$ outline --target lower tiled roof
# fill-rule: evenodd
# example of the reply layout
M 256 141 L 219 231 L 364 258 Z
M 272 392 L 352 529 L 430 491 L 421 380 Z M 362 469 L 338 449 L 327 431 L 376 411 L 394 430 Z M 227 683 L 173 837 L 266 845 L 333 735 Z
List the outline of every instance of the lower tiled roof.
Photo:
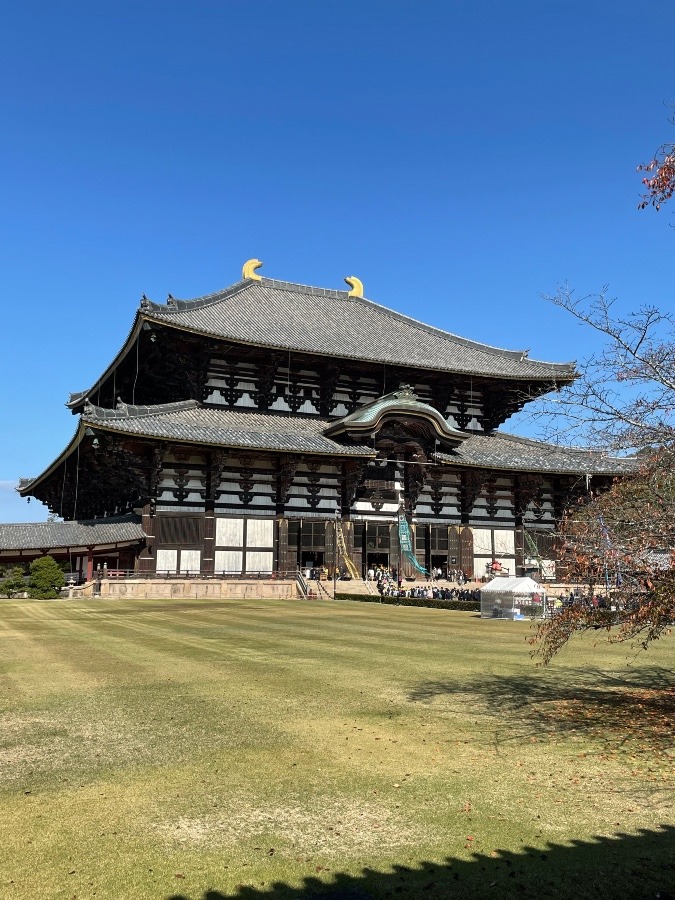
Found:
M 0 524 L 0 550 L 44 550 L 75 547 L 82 547 L 141 541 L 146 537 L 139 516 L 110 517 L 104 519 L 61 522 L 55 522 Z
M 158 441 L 177 442 L 238 450 L 255 450 L 325 456 L 335 458 L 375 458 L 375 450 L 366 444 L 340 443 L 324 434 L 335 424 L 335 420 L 313 416 L 219 408 L 207 408 L 193 400 L 150 407 L 121 405 L 113 410 L 86 405 L 75 437 L 60 456 L 37 478 L 21 480 L 19 491 L 24 497 L 78 447 L 87 427 L 99 432 L 110 432 Z M 637 468 L 636 459 L 612 457 L 599 451 L 568 448 L 507 434 L 472 433 L 454 451 L 435 454 L 436 460 L 449 466 L 486 468 L 506 471 L 578 475 L 593 474 L 618 475 L 630 473 Z M 21 526 L 2 526 L 8 529 Z
M 556 474 L 595 474 L 618 475 L 633 472 L 638 467 L 634 458 L 611 457 L 602 451 L 565 447 L 507 434 L 492 433 L 488 434 L 474 434 L 451 453 L 439 453 L 435 455 L 439 461 L 457 465 L 514 471 L 538 472 Z
M 105 410 L 87 405 L 82 419 L 85 424 L 112 431 L 160 439 L 245 449 L 255 449 L 329 455 L 341 457 L 356 456 L 375 456 L 374 450 L 366 446 L 346 446 L 324 436 L 323 432 L 332 422 L 324 418 L 238 410 L 203 408 L 195 400 L 153 407 L 140 407 L 124 406 L 116 410 Z

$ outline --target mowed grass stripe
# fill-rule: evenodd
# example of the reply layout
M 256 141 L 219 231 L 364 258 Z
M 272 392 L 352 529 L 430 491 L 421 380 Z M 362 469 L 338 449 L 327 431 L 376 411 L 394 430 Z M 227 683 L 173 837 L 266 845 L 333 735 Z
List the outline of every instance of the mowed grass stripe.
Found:
M 333 605 L 330 611 L 324 607 L 314 606 L 309 617 L 299 619 L 294 610 L 283 617 L 273 618 L 269 615 L 262 619 L 254 620 L 244 612 L 228 609 L 222 619 L 200 616 L 197 622 L 193 615 L 180 624 L 181 633 L 185 635 L 192 634 L 197 640 L 214 639 L 214 635 L 203 634 L 203 628 L 224 629 L 223 637 L 237 637 L 240 641 L 260 644 L 267 637 L 270 643 L 278 644 L 281 631 L 288 629 L 290 623 L 293 627 L 293 638 L 296 643 L 305 640 L 313 646 L 324 646 L 327 652 L 343 652 L 348 649 L 349 643 L 340 641 L 341 633 L 351 644 L 354 640 L 354 622 L 351 617 L 341 621 L 338 607 Z M 452 630 L 446 635 L 438 631 L 449 624 L 448 618 L 459 614 L 424 610 L 437 618 L 426 623 L 427 631 L 417 621 L 411 629 L 405 619 L 396 624 L 389 622 L 372 623 L 372 615 L 363 615 L 357 619 L 358 625 L 357 640 L 360 646 L 371 644 L 374 649 L 380 650 L 385 646 L 389 654 L 395 646 L 407 653 L 416 641 L 425 647 L 434 642 L 444 645 L 439 650 L 446 654 Z M 161 627 L 175 630 L 179 620 L 169 612 L 160 618 Z M 494 630 L 493 623 L 477 622 L 472 619 L 468 627 L 482 627 Z M 449 645 L 455 650 L 461 650 L 461 642 Z M 325 614 L 329 615 L 330 629 L 326 628 Z M 396 612 L 403 615 L 408 611 L 402 608 Z M 490 649 L 486 647 L 485 656 L 489 657 Z M 157 623 L 157 618 L 153 615 L 153 622 Z M 379 607 L 381 615 L 384 608 Z
M 265 665 L 267 671 L 276 667 L 321 662 L 321 670 L 330 678 L 334 673 L 326 668 L 334 668 L 339 672 L 358 661 L 367 643 L 373 644 L 369 651 L 369 665 L 371 676 L 376 668 L 385 677 L 389 677 L 399 655 L 406 659 L 411 655 L 411 629 L 406 625 L 394 629 L 370 628 L 365 636 L 360 627 L 356 640 L 353 633 L 349 641 L 341 641 L 338 627 L 333 630 L 332 640 L 326 633 L 326 629 L 322 626 L 320 638 L 313 638 L 304 627 L 298 628 L 295 622 L 284 644 L 280 645 L 280 631 L 288 630 L 288 622 L 274 621 L 264 618 L 259 628 L 255 627 L 249 616 L 238 616 L 236 624 L 229 610 L 227 621 L 220 623 L 202 617 L 198 628 L 192 619 L 184 627 L 181 613 L 175 618 L 168 615 L 163 616 L 159 625 L 154 615 L 152 623 L 134 623 L 132 627 L 125 619 L 112 630 L 123 631 L 130 628 L 144 635 L 144 647 L 155 646 L 159 652 L 169 648 L 168 642 L 174 642 L 170 652 L 179 653 L 185 658 L 194 659 L 194 652 L 198 649 L 202 659 L 226 662 L 229 666 L 237 659 L 252 666 L 257 662 Z M 444 640 L 439 649 L 441 665 L 445 665 L 449 648 Z M 424 635 L 420 641 L 427 649 L 431 635 Z M 205 638 L 203 634 L 204 627 L 209 628 Z M 438 640 L 436 628 L 432 636 Z M 235 640 L 237 649 L 232 649 Z
M 177 892 L 197 900 L 210 888 L 238 896 L 237 883 L 265 891 L 272 882 L 330 881 L 333 872 L 389 871 L 396 866 L 455 860 L 445 882 L 435 874 L 412 886 L 384 881 L 380 896 L 461 896 L 610 898 L 576 870 L 609 866 L 625 897 L 659 889 L 654 873 L 669 872 L 673 853 L 654 838 L 630 856 L 619 838 L 611 862 L 590 851 L 584 863 L 572 847 L 599 833 L 634 832 L 672 818 L 672 762 L 655 747 L 626 746 L 622 719 L 604 732 L 575 700 L 609 684 L 620 694 L 643 684 L 654 714 L 668 715 L 661 701 L 675 661 L 672 644 L 658 645 L 644 670 L 626 669 L 626 649 L 579 642 L 546 673 L 533 668 L 526 643 L 527 624 L 482 622 L 467 614 L 363 604 L 262 601 L 256 603 L 69 601 L 62 603 L 0 605 L 4 640 L 11 642 L 11 671 L 2 721 L 12 727 L 0 735 L 0 838 L 8 863 L 0 872 L 0 897 L 168 898 Z M 29 684 L 51 683 L 27 697 L 15 675 L 20 669 Z M 550 840 L 562 849 L 556 868 L 545 869 Z M 510 870 L 498 857 L 504 849 L 520 855 Z M 649 732 L 647 718 L 637 736 L 647 746 Z M 524 847 L 537 848 L 530 862 L 522 862 Z M 470 864 L 475 850 L 482 855 L 481 867 Z

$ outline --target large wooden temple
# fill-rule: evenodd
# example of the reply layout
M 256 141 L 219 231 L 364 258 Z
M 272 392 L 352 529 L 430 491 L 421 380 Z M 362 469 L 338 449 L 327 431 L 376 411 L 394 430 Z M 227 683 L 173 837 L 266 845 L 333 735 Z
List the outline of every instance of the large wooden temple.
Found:
M 21 480 L 19 493 L 39 499 L 66 521 L 138 523 L 133 543 L 126 544 L 124 566 L 143 574 L 184 574 L 216 577 L 293 571 L 299 566 L 348 567 L 359 572 L 378 562 L 411 573 L 415 567 L 459 569 L 478 578 L 494 559 L 514 575 L 534 566 L 552 573 L 554 525 L 571 497 L 606 484 L 626 469 L 626 462 L 600 453 L 564 448 L 500 433 L 498 428 L 529 401 L 573 381 L 575 365 L 533 361 L 526 352 L 497 349 L 427 325 L 364 298 L 361 281 L 348 277 L 349 290 L 322 289 L 260 277 L 260 261 L 250 260 L 237 284 L 205 297 L 156 304 L 143 296 L 126 343 L 94 384 L 68 401 L 79 422 L 70 444 L 38 477 Z M 403 519 L 413 544 L 406 557 L 401 539 Z

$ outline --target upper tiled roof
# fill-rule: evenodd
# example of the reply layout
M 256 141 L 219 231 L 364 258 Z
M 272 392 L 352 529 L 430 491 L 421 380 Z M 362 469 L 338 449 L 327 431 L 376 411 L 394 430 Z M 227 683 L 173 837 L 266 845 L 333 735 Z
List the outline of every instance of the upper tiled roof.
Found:
M 266 347 L 443 371 L 517 379 L 548 381 L 560 384 L 571 381 L 575 372 L 573 363 L 549 363 L 529 359 L 526 351 L 508 351 L 465 339 L 426 324 L 363 298 L 350 296 L 347 291 L 330 290 L 263 278 L 259 281 L 246 279 L 220 292 L 192 300 L 170 299 L 166 306 L 143 300 L 141 313 L 144 318 L 219 338 Z
M 637 469 L 636 459 L 613 457 L 600 451 L 565 447 L 507 434 L 492 433 L 488 434 L 474 434 L 450 454 L 439 453 L 435 456 L 442 462 L 493 469 L 561 474 L 605 474 L 610 475 L 627 474 Z
M 9 524 L 0 524 L 0 550 L 45 550 L 62 548 L 85 547 L 139 541 L 147 537 L 142 528 L 140 518 L 136 516 L 124 516 L 94 520 Z
M 247 449 L 259 449 L 338 456 L 375 456 L 374 452 L 370 447 L 345 446 L 323 435 L 323 431 L 330 425 L 330 420 L 322 418 L 238 410 L 204 408 L 196 401 L 191 400 L 152 407 L 122 406 L 114 411 L 87 405 L 82 417 L 82 423 L 113 431 L 166 440 Z

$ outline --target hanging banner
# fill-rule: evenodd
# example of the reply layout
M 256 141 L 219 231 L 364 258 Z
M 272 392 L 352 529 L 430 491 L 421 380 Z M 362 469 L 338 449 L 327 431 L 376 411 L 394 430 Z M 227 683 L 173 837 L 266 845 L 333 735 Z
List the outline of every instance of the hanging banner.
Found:
M 412 543 L 412 536 L 408 522 L 403 512 L 400 512 L 398 516 L 398 526 L 399 542 L 402 556 L 408 561 L 415 571 L 422 573 L 420 574 L 428 575 L 427 570 L 419 564 L 414 553 Z

